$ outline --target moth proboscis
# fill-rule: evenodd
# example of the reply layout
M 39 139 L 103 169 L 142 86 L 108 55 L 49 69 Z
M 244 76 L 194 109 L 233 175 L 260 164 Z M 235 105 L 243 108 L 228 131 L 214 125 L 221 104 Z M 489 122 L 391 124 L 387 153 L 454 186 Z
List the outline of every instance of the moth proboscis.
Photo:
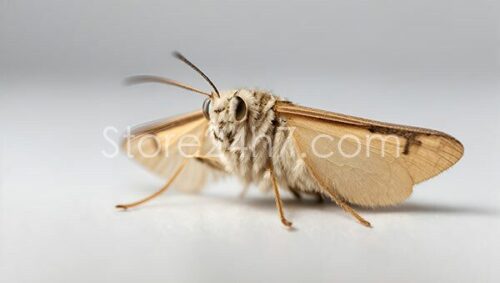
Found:
M 117 205 L 118 208 L 126 209 L 145 203 L 166 191 L 170 186 L 189 191 L 198 191 L 214 176 L 233 174 L 237 176 L 245 185 L 256 184 L 265 190 L 272 190 L 281 222 L 288 228 L 293 225 L 285 216 L 279 189 L 288 190 L 298 198 L 305 194 L 315 196 L 319 199 L 328 198 L 367 227 L 372 226 L 350 206 L 381 207 L 399 204 L 410 196 L 413 186 L 438 174 L 452 166 L 462 157 L 464 149 L 460 141 L 445 133 L 428 129 L 381 122 L 300 106 L 266 91 L 242 88 L 220 92 L 208 77 L 197 67 L 178 52 L 173 55 L 188 65 L 201 75 L 212 86 L 213 92 L 206 92 L 170 79 L 154 76 L 133 76 L 126 81 L 130 84 L 152 82 L 173 85 L 206 96 L 202 109 L 179 117 L 154 122 L 138 128 L 124 141 L 123 146 L 138 162 L 151 171 L 168 179 L 165 185 L 152 195 L 133 203 Z

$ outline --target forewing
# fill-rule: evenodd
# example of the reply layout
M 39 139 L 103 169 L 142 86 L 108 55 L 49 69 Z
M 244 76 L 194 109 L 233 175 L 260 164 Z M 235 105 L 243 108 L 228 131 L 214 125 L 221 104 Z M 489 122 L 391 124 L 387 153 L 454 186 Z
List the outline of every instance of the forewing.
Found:
M 447 169 L 458 161 L 463 154 L 463 146 L 454 138 L 444 133 L 432 130 L 386 123 L 308 108 L 282 102 L 275 105 L 276 112 L 287 120 L 288 127 L 296 127 L 293 135 L 297 150 L 308 155 L 304 160 L 310 171 L 322 186 L 332 188 L 350 202 L 365 206 L 383 206 L 397 204 L 404 200 L 411 194 L 413 185 L 432 177 Z
M 176 179 L 172 186 L 180 190 L 191 192 L 195 192 L 200 191 L 209 178 L 216 177 L 224 173 L 224 172 L 214 166 L 201 162 L 195 157 L 208 155 L 213 159 L 217 159 L 217 154 L 210 139 L 206 135 L 206 131 L 208 124 L 201 111 L 197 111 L 192 113 L 181 116 L 153 122 L 138 127 L 132 130 L 131 134 L 123 142 L 123 149 L 133 158 L 148 170 L 163 178 L 169 178 L 180 165 L 185 158 L 189 159 L 185 168 Z

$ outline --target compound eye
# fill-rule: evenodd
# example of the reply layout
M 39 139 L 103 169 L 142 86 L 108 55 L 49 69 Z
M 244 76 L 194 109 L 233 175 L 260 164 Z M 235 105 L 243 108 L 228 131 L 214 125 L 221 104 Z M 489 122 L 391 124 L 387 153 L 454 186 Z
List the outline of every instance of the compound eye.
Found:
M 245 102 L 241 97 L 237 96 L 236 97 L 237 103 L 235 113 L 235 117 L 237 121 L 241 121 L 245 119 L 247 115 L 247 106 Z
M 212 99 L 208 98 L 206 99 L 205 99 L 202 106 L 202 110 L 204 115 L 207 120 L 210 120 L 210 112 L 209 112 L 211 100 Z

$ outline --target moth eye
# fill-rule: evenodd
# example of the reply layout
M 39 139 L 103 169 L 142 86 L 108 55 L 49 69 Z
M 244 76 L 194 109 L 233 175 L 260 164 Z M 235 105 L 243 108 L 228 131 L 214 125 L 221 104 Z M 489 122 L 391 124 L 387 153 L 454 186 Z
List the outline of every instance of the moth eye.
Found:
M 247 113 L 247 108 L 246 104 L 242 98 L 238 96 L 236 96 L 237 103 L 235 113 L 235 117 L 237 121 L 241 121 L 246 117 Z
M 211 99 L 208 98 L 204 100 L 202 107 L 203 114 L 208 121 L 210 119 L 210 115 L 209 111 L 210 107 Z

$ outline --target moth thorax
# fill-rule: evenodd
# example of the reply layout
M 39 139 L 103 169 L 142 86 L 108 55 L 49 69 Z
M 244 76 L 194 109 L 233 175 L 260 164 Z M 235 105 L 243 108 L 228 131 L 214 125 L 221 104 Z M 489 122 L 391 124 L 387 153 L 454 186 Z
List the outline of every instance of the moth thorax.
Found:
M 229 97 L 215 105 L 213 110 L 214 116 L 210 127 L 215 144 L 219 145 L 220 151 L 224 155 L 223 161 L 229 169 L 242 178 L 245 182 L 249 183 L 259 181 L 263 176 L 269 165 L 269 161 L 274 140 L 276 126 L 276 116 L 273 109 L 276 99 L 271 95 L 265 92 L 241 90 L 235 93 L 244 100 L 247 110 L 245 118 L 240 121 L 236 121 L 233 114 L 234 104 L 233 98 Z

